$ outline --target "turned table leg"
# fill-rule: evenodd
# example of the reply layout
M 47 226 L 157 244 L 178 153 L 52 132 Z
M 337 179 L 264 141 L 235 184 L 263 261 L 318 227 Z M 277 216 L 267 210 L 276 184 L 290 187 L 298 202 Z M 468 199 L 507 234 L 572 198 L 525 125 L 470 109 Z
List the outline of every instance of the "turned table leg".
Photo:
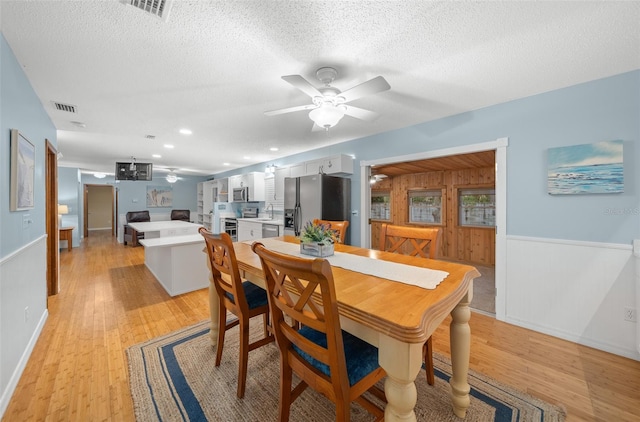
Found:
M 468 375 L 470 352 L 470 329 L 469 322 L 471 314 L 469 306 L 472 296 L 471 288 L 467 294 L 451 312 L 452 317 L 452 321 L 450 325 L 450 338 L 452 369 L 452 375 L 450 381 L 452 404 L 455 415 L 463 419 L 470 404 Z

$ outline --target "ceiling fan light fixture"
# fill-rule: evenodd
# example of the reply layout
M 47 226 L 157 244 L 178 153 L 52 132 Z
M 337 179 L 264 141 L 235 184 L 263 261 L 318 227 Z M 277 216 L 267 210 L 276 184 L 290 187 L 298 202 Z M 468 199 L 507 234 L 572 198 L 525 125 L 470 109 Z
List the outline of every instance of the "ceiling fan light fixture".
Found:
M 344 116 L 344 111 L 340 108 L 330 105 L 323 105 L 319 107 L 312 110 L 309 114 L 309 118 L 317 125 L 328 130 L 330 128 L 336 125 Z
M 178 178 L 177 174 L 173 172 L 169 172 L 166 177 L 166 181 L 169 183 L 173 183 L 177 182 Z

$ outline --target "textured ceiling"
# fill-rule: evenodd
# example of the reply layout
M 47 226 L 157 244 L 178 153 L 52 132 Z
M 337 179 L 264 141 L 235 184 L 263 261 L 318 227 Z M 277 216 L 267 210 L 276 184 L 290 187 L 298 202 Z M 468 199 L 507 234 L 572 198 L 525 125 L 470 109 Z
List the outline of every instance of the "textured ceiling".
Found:
M 155 167 L 178 168 L 180 174 L 206 175 L 350 140 L 640 68 L 640 2 L 463 2 L 395 1 L 174 1 L 165 21 L 118 1 L 0 1 L 0 6 L 1 29 L 58 131 L 58 150 L 64 155 L 58 164 L 93 171 L 113 172 L 116 160 L 152 161 Z M 312 132 L 307 111 L 267 117 L 264 111 L 308 104 L 311 98 L 281 79 L 283 75 L 299 74 L 319 87 L 314 71 L 321 66 L 334 66 L 339 72 L 333 85 L 344 90 L 381 74 L 392 85 L 390 90 L 354 101 L 350 104 L 382 114 L 375 122 L 365 122 L 347 116 L 328 132 Z M 57 111 L 52 102 L 75 105 L 78 113 Z M 185 127 L 194 131 L 190 136 L 181 135 L 178 130 Z M 165 150 L 164 143 L 176 146 Z

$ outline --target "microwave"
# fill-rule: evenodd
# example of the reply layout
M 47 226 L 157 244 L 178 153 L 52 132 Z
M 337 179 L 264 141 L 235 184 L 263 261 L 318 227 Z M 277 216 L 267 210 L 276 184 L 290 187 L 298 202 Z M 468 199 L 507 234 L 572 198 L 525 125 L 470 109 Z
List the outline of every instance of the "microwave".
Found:
M 239 188 L 234 188 L 233 191 L 233 202 L 245 202 L 249 201 L 249 187 L 241 187 Z

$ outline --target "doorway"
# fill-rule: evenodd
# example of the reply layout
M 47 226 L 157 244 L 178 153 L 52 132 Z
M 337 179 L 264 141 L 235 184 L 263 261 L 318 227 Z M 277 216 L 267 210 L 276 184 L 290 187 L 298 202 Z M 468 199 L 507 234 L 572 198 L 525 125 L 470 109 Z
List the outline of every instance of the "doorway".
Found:
M 115 217 L 116 191 L 112 185 L 84 184 L 84 207 L 83 230 L 85 238 L 89 237 L 92 231 L 99 231 L 103 232 L 109 230 L 113 237 L 115 234 Z
M 371 203 L 371 191 L 369 181 L 372 174 L 372 167 L 403 163 L 409 163 L 417 161 L 494 150 L 495 154 L 495 198 L 496 202 L 495 231 L 495 265 L 494 269 L 495 307 L 495 317 L 499 320 L 504 320 L 506 312 L 505 292 L 506 258 L 506 149 L 508 145 L 508 138 L 501 138 L 493 141 L 408 155 L 382 158 L 382 159 L 361 162 L 361 178 L 360 203 L 363 204 L 360 232 L 361 245 L 366 248 L 371 246 L 370 206 L 363 206 Z

